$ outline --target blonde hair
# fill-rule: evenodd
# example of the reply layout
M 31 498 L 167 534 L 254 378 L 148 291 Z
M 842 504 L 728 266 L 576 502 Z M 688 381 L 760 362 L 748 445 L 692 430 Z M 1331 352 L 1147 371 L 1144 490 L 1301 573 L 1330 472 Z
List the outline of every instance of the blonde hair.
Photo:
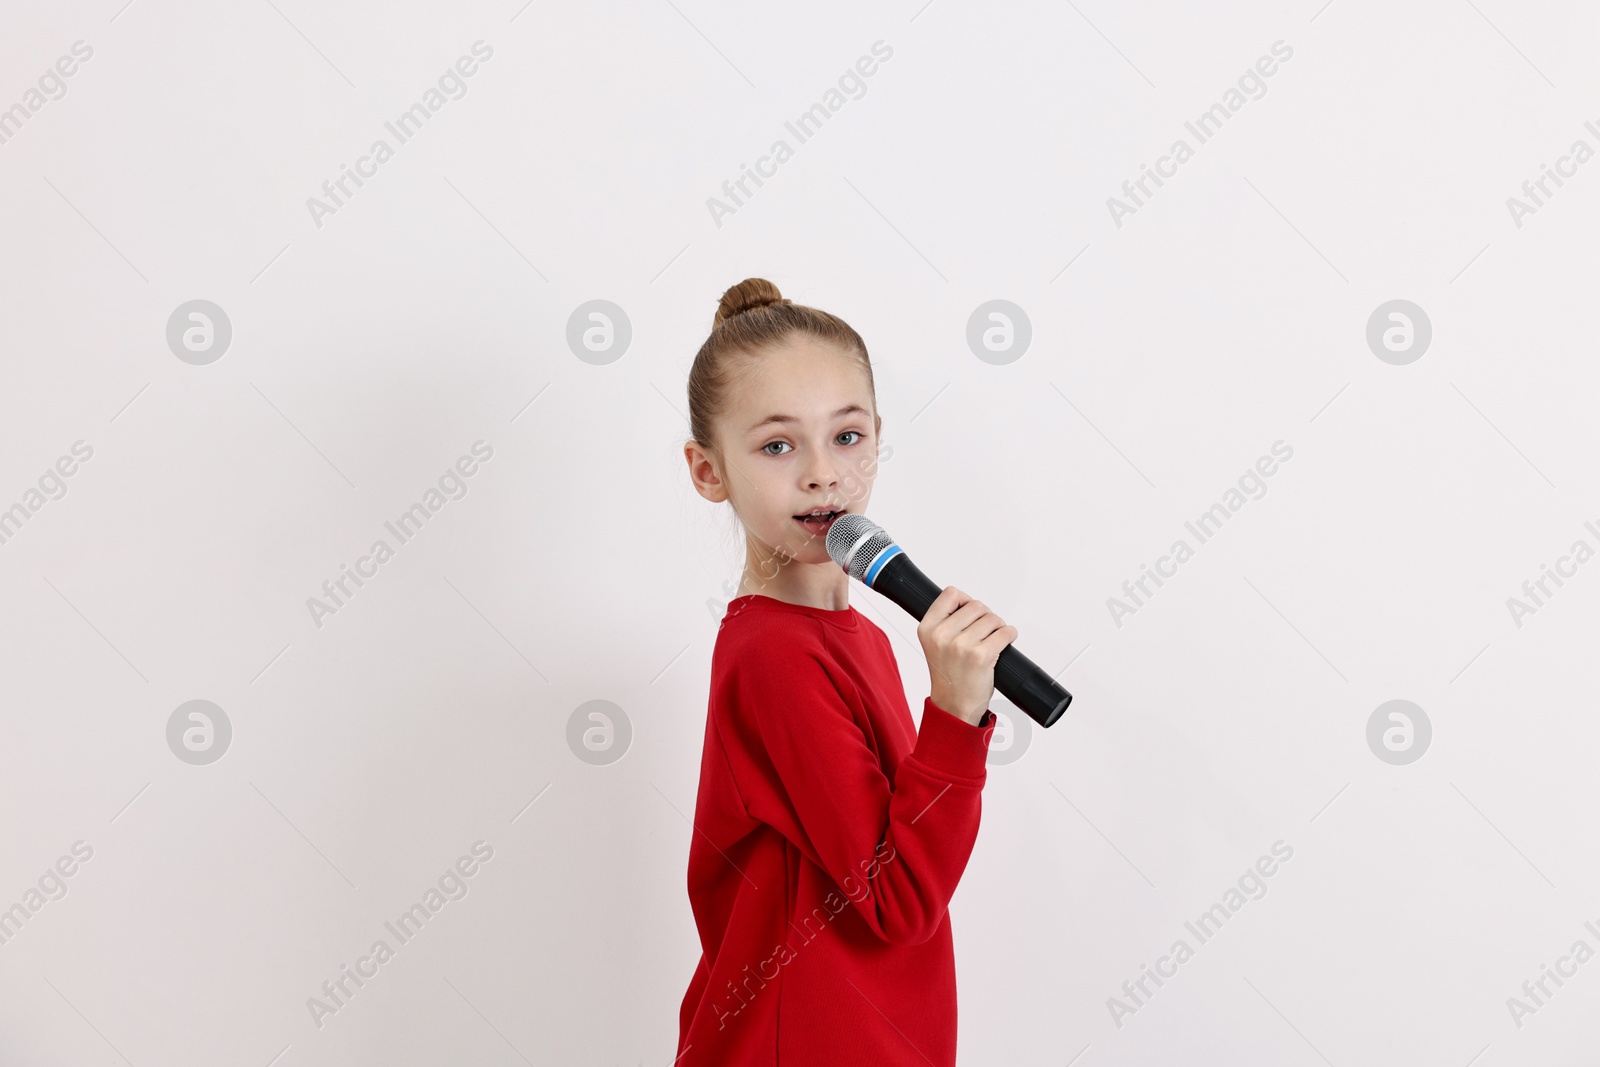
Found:
M 710 453 L 721 454 L 714 437 L 715 422 L 724 414 L 727 389 L 732 377 L 730 370 L 737 361 L 752 361 L 796 335 L 814 337 L 857 359 L 864 370 L 875 408 L 875 390 L 868 352 L 859 334 L 838 316 L 784 299 L 775 284 L 763 278 L 748 278 L 724 291 L 717 306 L 711 333 L 697 352 L 690 370 L 687 386 L 692 439 Z

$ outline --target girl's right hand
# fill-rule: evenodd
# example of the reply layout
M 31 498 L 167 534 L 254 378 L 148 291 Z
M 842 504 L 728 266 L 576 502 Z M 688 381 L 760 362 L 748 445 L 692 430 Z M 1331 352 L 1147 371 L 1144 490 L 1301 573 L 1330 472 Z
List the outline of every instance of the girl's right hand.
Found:
M 932 702 L 940 708 L 976 726 L 986 710 L 994 688 L 993 669 L 1001 651 L 1015 640 L 1019 632 L 981 604 L 953 586 L 946 586 L 930 606 L 916 631 L 929 666 Z

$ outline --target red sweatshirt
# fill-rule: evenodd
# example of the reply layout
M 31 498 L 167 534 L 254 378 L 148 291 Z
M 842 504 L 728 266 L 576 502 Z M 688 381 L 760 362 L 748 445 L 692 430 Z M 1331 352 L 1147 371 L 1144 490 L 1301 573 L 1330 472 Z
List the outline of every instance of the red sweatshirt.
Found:
M 947 907 L 976 840 L 993 712 L 974 727 L 925 699 L 920 730 L 913 726 L 895 658 L 883 630 L 851 608 L 833 611 L 752 594 L 730 601 L 716 641 L 688 874 L 688 892 L 704 952 L 680 1007 L 679 1067 L 896 1067 L 954 1067 L 958 1014 L 952 936 Z

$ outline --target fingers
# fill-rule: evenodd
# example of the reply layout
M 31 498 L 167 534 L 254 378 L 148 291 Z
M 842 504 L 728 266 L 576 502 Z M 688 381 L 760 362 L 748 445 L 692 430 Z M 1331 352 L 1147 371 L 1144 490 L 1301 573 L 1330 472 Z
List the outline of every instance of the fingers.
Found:
M 1004 625 L 1004 621 L 987 608 L 985 604 L 973 598 L 967 598 L 945 621 L 945 626 L 961 640 L 975 644 L 986 638 L 995 630 Z
M 939 621 L 951 620 L 959 624 L 955 628 L 956 632 L 960 632 L 988 610 L 986 606 L 954 586 L 947 586 L 936 599 L 928 614 L 934 615 L 934 606 L 939 606 L 943 601 L 945 610 Z
M 1016 637 L 1015 628 L 1008 628 L 1003 619 L 991 611 L 982 602 L 972 598 L 954 586 L 946 586 L 930 607 L 918 629 L 925 627 L 929 633 L 936 633 L 970 648 L 975 648 L 1003 629 L 1011 629 L 1011 636 L 1002 643 L 1007 644 Z
M 979 647 L 986 657 L 991 656 L 997 660 L 1002 651 L 1016 640 L 1018 632 L 1015 627 L 1003 624 L 985 638 Z
M 966 598 L 959 590 L 952 586 L 946 586 L 931 604 L 918 624 L 919 637 L 928 638 L 946 622 L 949 618 L 964 602 Z
M 953 615 L 947 622 L 962 638 L 976 643 L 985 638 L 996 629 L 1004 625 L 1004 621 L 979 601 L 971 600 Z
M 927 658 L 935 703 L 948 710 L 960 713 L 975 723 L 977 717 L 964 715 L 965 710 L 981 709 L 994 691 L 994 669 L 1005 648 L 1015 640 L 1018 631 L 984 605 L 952 585 L 942 589 L 919 622 L 918 635 Z
M 974 644 L 980 643 L 1002 630 L 1009 631 L 1008 643 L 1017 636 L 1015 628 L 1007 625 L 1001 617 L 989 610 L 985 604 L 969 596 L 956 587 L 947 585 L 932 603 L 919 624 L 919 632 L 946 631 Z
M 955 586 L 946 586 L 934 600 L 925 614 L 923 622 L 931 626 L 936 625 L 942 622 L 971 599 Z
M 941 628 L 960 644 L 971 646 L 975 645 L 1004 623 L 980 602 L 973 600 L 964 605 L 949 617 Z

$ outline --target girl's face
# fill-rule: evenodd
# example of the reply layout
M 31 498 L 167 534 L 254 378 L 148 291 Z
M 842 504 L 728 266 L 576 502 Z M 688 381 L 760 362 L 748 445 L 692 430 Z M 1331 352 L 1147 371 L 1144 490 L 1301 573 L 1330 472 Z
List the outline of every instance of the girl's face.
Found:
M 856 359 L 814 339 L 794 339 L 753 359 L 742 358 L 734 368 L 724 414 L 715 428 L 724 459 L 718 471 L 691 445 L 690 470 L 700 494 L 715 501 L 730 500 L 760 558 L 811 564 L 830 563 L 825 540 L 830 521 L 807 521 L 801 517 L 818 510 L 865 513 L 877 469 L 879 420 L 865 371 Z

